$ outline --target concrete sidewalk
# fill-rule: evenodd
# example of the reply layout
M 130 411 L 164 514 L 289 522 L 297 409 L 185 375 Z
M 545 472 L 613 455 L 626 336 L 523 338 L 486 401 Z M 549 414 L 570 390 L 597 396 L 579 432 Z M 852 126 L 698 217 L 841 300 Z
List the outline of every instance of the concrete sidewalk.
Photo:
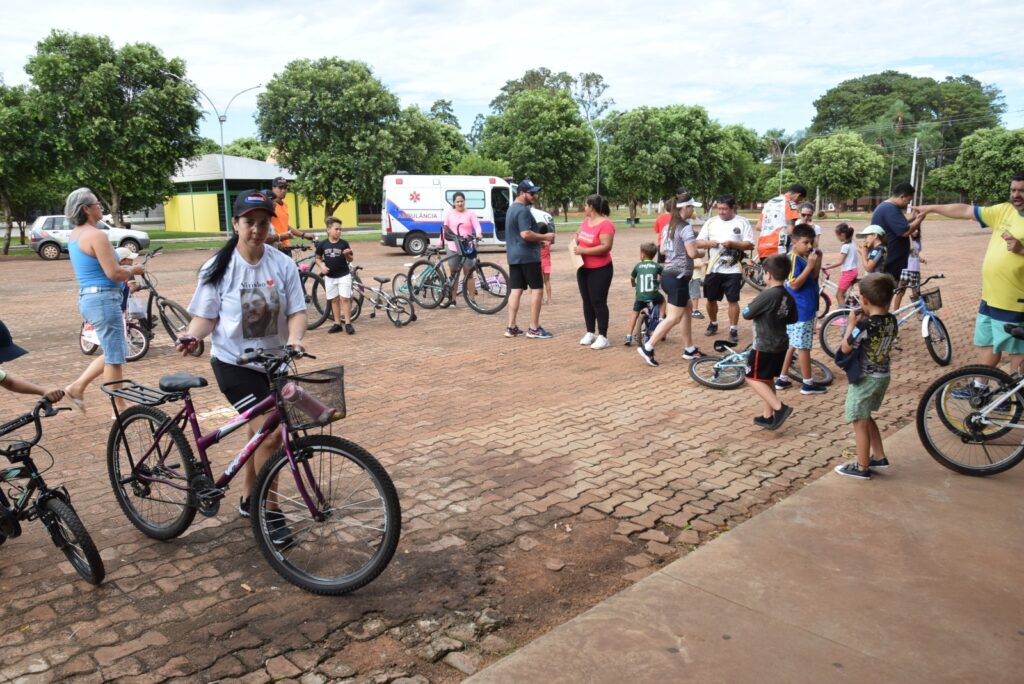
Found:
M 1021 682 L 1024 668 L 1024 466 L 987 479 L 960 476 L 934 463 L 920 444 L 913 424 L 893 435 L 885 444 L 894 466 L 865 483 L 830 474 L 726 534 L 540 638 L 468 680 L 476 684 L 523 682 L 941 682 Z

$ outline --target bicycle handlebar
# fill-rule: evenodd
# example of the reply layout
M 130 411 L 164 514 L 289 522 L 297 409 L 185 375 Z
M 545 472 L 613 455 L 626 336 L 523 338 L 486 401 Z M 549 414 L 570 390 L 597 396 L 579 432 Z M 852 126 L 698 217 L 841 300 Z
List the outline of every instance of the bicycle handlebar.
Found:
M 42 430 L 40 416 L 41 411 L 43 417 L 52 417 L 63 411 L 71 411 L 66 407 L 55 408 L 49 400 L 42 398 L 36 402 L 33 410 L 19 417 L 0 426 L 0 436 L 5 435 L 33 422 L 35 423 L 35 435 L 29 442 L 30 446 L 37 444 L 42 437 Z M 0 453 L 7 454 L 12 450 L 0 447 Z
M 243 365 L 257 363 L 263 366 L 271 374 L 292 360 L 305 357 L 313 359 L 317 357 L 302 350 L 298 350 L 288 344 L 280 350 L 246 349 L 236 360 L 236 364 Z

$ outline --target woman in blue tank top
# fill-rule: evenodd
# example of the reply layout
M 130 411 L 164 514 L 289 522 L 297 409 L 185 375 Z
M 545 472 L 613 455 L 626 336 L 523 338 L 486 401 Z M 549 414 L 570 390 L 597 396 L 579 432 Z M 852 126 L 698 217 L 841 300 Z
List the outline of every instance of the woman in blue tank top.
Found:
M 123 283 L 145 271 L 141 265 L 121 267 L 106 234 L 95 225 L 104 212 L 102 206 L 89 188 L 78 188 L 67 197 L 64 216 L 74 227 L 69 239 L 69 254 L 78 285 L 80 313 L 85 320 L 94 326 L 103 350 L 103 356 L 95 359 L 77 379 L 65 388 L 65 394 L 75 407 L 84 410 L 84 393 L 89 384 L 102 374 L 105 381 L 120 380 L 127 350 L 121 305 Z

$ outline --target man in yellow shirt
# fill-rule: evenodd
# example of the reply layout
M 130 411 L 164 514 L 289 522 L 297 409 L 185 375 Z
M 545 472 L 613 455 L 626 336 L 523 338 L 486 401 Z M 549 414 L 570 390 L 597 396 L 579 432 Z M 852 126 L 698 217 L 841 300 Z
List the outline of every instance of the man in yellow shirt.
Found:
M 288 206 L 285 201 L 288 191 L 288 180 L 282 177 L 277 177 L 272 182 L 272 192 L 274 197 L 275 215 L 270 219 L 275 232 L 267 236 L 266 243 L 275 244 L 283 251 L 289 251 L 285 248 L 291 247 L 289 237 L 301 237 L 307 239 L 314 239 L 316 234 L 306 233 L 291 226 Z
M 982 268 L 982 299 L 976 321 L 974 343 L 978 350 L 978 363 L 997 367 L 1004 352 L 1010 355 L 1012 365 L 1017 369 L 1024 358 L 1024 341 L 1013 337 L 1004 330 L 1005 323 L 1024 324 L 1024 279 L 1024 171 L 1013 175 L 1010 185 L 1010 202 L 984 207 L 963 204 L 925 205 L 915 208 L 915 215 L 939 214 L 951 218 L 977 220 L 982 227 L 992 231 Z

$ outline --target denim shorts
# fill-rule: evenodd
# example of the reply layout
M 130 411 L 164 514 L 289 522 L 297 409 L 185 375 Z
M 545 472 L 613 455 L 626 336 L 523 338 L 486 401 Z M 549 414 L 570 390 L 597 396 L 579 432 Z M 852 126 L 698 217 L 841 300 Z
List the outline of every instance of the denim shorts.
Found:
M 124 365 L 127 352 L 123 314 L 121 307 L 122 299 L 122 288 L 110 287 L 94 292 L 79 294 L 79 309 L 83 319 L 93 326 L 102 347 L 105 361 L 108 365 Z

